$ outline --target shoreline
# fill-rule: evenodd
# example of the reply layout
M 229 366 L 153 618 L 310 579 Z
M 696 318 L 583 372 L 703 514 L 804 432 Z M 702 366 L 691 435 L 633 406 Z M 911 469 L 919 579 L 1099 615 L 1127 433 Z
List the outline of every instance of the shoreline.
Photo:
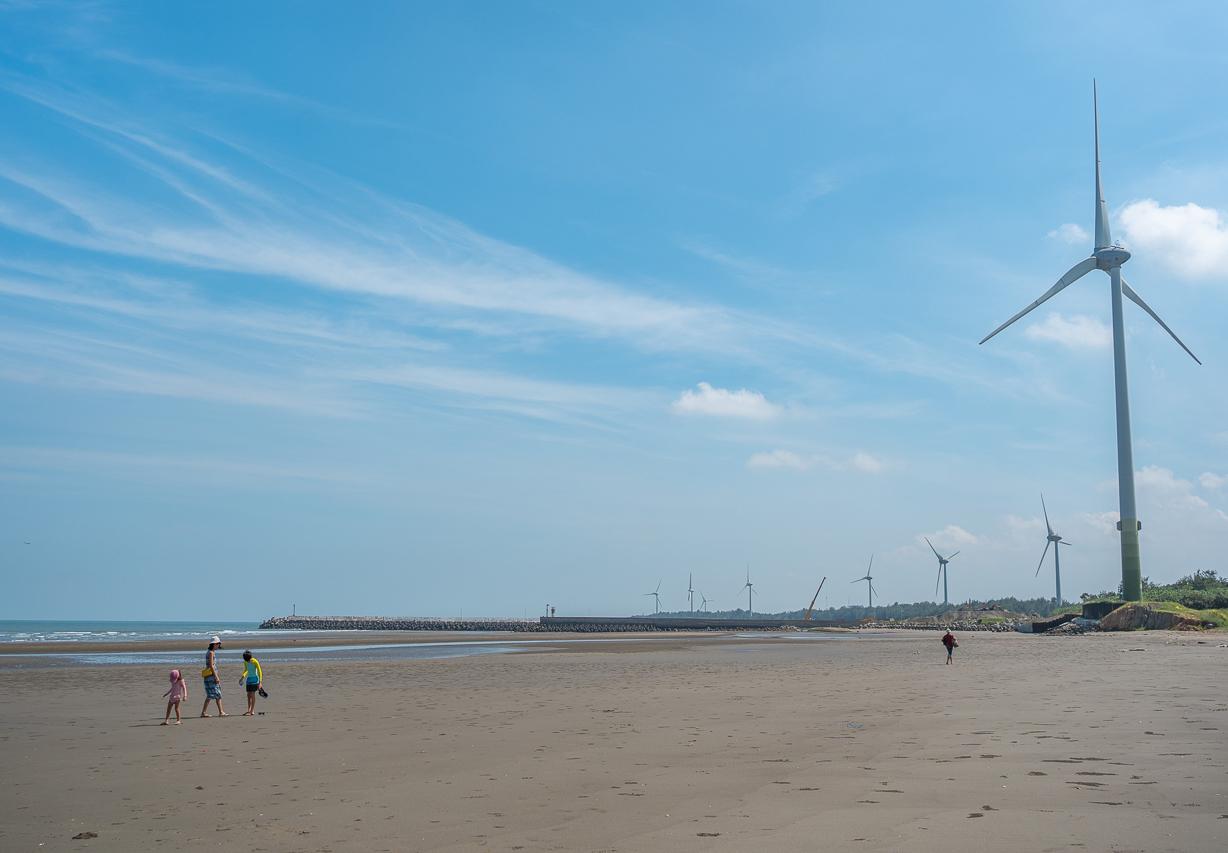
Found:
M 560 640 L 639 640 L 647 638 L 709 638 L 714 640 L 735 636 L 742 631 L 715 632 L 709 630 L 645 632 L 553 632 L 527 635 L 521 632 L 427 631 L 420 632 L 349 630 L 345 631 L 312 631 L 296 637 L 281 633 L 266 637 L 255 634 L 242 636 L 231 643 L 223 642 L 223 650 L 227 652 L 245 649 L 307 649 L 325 646 L 394 645 L 476 642 L 543 643 Z M 0 666 L 5 659 L 35 656 L 134 652 L 175 652 L 198 651 L 203 655 L 208 643 L 204 640 L 160 640 L 20 642 L 0 643 Z M 855 629 L 817 628 L 805 633 L 839 634 L 882 633 L 880 629 L 864 632 Z M 781 637 L 803 632 L 780 631 Z

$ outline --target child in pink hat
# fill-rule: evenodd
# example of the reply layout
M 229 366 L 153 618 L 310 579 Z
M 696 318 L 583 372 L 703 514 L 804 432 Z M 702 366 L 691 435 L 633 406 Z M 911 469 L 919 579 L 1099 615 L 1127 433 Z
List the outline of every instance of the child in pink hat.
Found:
M 176 717 L 175 725 L 180 725 L 182 721 L 180 709 L 180 703 L 188 699 L 188 687 L 179 670 L 170 670 L 170 688 L 164 695 L 168 700 L 165 719 L 161 725 L 168 725 L 170 716 L 173 709 Z

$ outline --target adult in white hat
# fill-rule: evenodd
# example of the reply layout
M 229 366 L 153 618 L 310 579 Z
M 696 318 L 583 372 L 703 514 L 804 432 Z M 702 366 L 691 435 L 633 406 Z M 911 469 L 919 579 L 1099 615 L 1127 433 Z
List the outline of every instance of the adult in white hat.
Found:
M 201 673 L 204 680 L 205 701 L 202 707 L 201 717 L 209 717 L 208 707 L 211 700 L 216 702 L 218 712 L 218 716 L 227 716 L 223 708 L 220 677 L 217 669 L 216 650 L 222 646 L 222 642 L 219 636 L 215 635 L 211 637 L 205 660 L 205 665 Z

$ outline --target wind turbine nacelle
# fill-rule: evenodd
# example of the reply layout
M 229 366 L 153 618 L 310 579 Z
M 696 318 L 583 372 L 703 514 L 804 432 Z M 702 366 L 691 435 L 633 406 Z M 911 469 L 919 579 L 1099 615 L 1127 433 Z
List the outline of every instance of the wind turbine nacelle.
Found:
M 1099 249 L 1094 252 L 1098 268 L 1107 271 L 1114 267 L 1118 267 L 1122 265 L 1131 258 L 1131 253 L 1118 245 Z

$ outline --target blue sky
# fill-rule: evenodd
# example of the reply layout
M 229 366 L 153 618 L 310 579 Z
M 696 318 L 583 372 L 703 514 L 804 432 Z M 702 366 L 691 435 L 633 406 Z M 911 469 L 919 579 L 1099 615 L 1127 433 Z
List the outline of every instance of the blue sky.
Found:
M 961 555 L 950 564 L 952 598 L 1051 594 L 1051 575 L 1032 576 L 1044 542 L 1038 493 L 1044 490 L 1055 527 L 1076 545 L 1062 555 L 1066 594 L 1112 588 L 1119 580 L 1107 277 L 1092 274 L 982 348 L 976 343 L 1091 250 L 1091 77 L 1100 79 L 1104 176 L 1115 235 L 1134 251 L 1129 280 L 1204 362 L 1199 368 L 1132 305 L 1127 330 L 1145 575 L 1157 580 L 1223 564 L 1228 528 L 1228 404 L 1223 393 L 1228 299 L 1228 93 L 1222 36 L 1228 14 L 1216 4 L 1118 4 L 1106 31 L 1102 5 L 678 4 L 145 4 L 0 2 L 0 556 L 3 618 L 255 618 L 285 612 L 502 615 L 641 611 L 660 578 L 664 608 L 684 607 L 687 572 L 717 607 L 736 607 L 748 563 L 765 611 L 805 606 L 819 576 L 832 576 L 820 604 L 861 601 L 854 579 L 874 552 L 876 585 L 885 600 L 932 599 L 936 565 L 921 536 Z

